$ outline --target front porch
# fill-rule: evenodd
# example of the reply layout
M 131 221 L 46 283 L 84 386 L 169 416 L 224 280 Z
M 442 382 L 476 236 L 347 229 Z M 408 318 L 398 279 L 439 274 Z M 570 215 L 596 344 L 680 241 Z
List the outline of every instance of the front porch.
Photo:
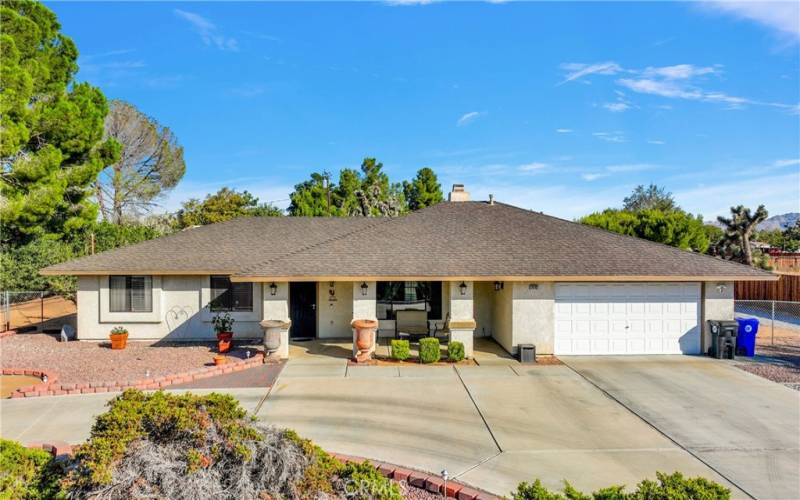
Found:
M 464 343 L 466 359 L 481 356 L 489 362 L 511 359 L 520 343 L 534 343 L 539 354 L 552 354 L 553 320 L 553 286 L 549 284 L 457 280 L 453 281 L 371 281 L 263 282 L 263 320 L 290 324 L 282 333 L 283 343 L 279 355 L 283 358 L 302 356 L 353 357 L 354 332 L 350 324 L 354 320 L 378 320 L 375 346 L 379 354 L 388 354 L 388 340 L 414 331 L 410 338 L 436 333 L 442 343 L 452 340 Z M 475 349 L 480 339 L 493 339 Z M 420 324 L 408 326 L 408 317 Z M 305 347 L 299 340 L 315 341 Z
M 352 338 L 332 338 L 328 339 L 314 339 L 289 342 L 289 358 L 298 363 L 342 363 L 348 361 L 352 358 Z M 478 337 L 474 339 L 472 360 L 479 365 L 519 365 L 518 361 L 490 337 Z M 375 356 L 380 359 L 390 359 L 390 344 L 391 338 L 379 337 L 376 343 Z M 411 342 L 411 359 L 418 359 L 418 343 Z M 442 345 L 442 359 L 446 359 L 446 348 Z M 403 364 L 413 365 L 412 361 Z

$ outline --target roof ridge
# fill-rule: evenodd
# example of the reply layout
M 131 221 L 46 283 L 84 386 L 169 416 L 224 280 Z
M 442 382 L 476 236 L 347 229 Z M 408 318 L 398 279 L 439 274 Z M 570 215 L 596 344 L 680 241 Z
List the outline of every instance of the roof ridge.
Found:
M 238 271 L 235 275 L 240 275 L 244 273 L 249 269 L 253 269 L 290 256 L 296 255 L 309 250 L 331 242 L 340 240 L 360 232 L 368 230 L 393 220 L 399 220 L 405 216 L 398 217 L 376 217 L 374 222 L 353 230 L 338 234 L 330 238 L 308 245 L 304 246 L 274 257 L 252 264 L 246 268 Z
M 618 233 L 607 229 L 557 217 L 540 211 L 538 212 L 531 209 L 527 209 L 500 202 L 494 203 L 521 211 L 530 213 L 591 230 L 597 231 L 628 241 L 632 240 L 658 248 L 665 248 L 675 252 L 682 252 L 682 254 L 690 254 L 707 258 L 715 262 L 724 262 L 744 267 L 755 271 L 759 271 L 769 273 L 769 271 L 758 269 L 739 262 L 720 258 L 707 254 L 685 249 L 635 236 Z

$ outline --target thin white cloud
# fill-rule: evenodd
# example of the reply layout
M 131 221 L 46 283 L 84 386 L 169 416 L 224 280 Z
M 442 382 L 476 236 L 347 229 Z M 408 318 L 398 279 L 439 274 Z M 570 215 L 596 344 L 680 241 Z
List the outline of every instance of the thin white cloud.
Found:
M 718 215 L 730 214 L 730 207 L 741 204 L 752 207 L 764 204 L 771 214 L 777 214 L 797 211 L 797 201 L 800 197 L 800 179 L 797 173 L 768 176 L 759 175 L 746 179 L 738 179 L 732 182 L 725 182 L 723 177 L 715 179 L 713 183 L 696 185 L 686 189 L 676 189 L 672 190 L 676 200 L 680 206 L 691 213 L 698 213 L 703 215 L 704 219 L 709 220 Z
M 628 110 L 631 106 L 625 102 L 613 102 L 609 103 L 603 103 L 602 107 L 612 112 L 618 113 Z
M 472 123 L 479 118 L 485 115 L 485 112 L 471 111 L 473 112 L 468 112 L 463 115 L 457 120 L 456 125 L 460 127 L 468 125 Z
M 531 163 L 525 164 L 518 166 L 518 170 L 525 172 L 534 172 L 541 171 L 548 168 L 550 165 L 546 163 L 540 162 L 533 162 Z
M 259 84 L 244 84 L 230 89 L 230 93 L 237 96 L 247 98 L 251 98 L 256 97 L 262 94 L 266 91 L 266 86 Z
M 617 143 L 622 143 L 627 142 L 624 132 L 618 131 L 614 131 L 612 132 L 595 132 L 591 134 L 598 139 L 608 142 Z
M 572 81 L 578 80 L 587 76 L 595 74 L 606 75 L 613 75 L 623 70 L 617 63 L 609 61 L 594 64 L 574 63 L 565 63 L 560 66 L 566 73 L 564 79 L 559 85 Z
M 647 139 L 647 143 L 657 145 L 662 145 L 666 144 L 666 142 L 662 140 L 652 139 L 648 140 Z
M 209 46 L 214 46 L 221 50 L 234 51 L 238 51 L 238 42 L 235 38 L 226 36 L 220 33 L 216 26 L 212 22 L 200 15 L 195 13 L 179 9 L 174 9 L 175 15 L 189 22 L 205 44 Z
M 673 80 L 688 79 L 704 75 L 718 73 L 721 66 L 709 66 L 701 67 L 688 64 L 678 64 L 678 65 L 659 67 L 648 67 L 643 72 L 644 77 L 658 77 Z
M 558 128 L 554 130 L 558 133 L 563 134 L 573 133 L 573 129 L 565 128 Z
M 714 1 L 702 3 L 709 10 L 719 12 L 758 23 L 774 31 L 783 38 L 796 42 L 800 40 L 800 3 L 789 1 Z
M 800 114 L 800 104 L 787 104 L 778 102 L 762 101 L 734 95 L 714 90 L 704 90 L 697 81 L 701 82 L 708 76 L 719 75 L 722 69 L 722 65 L 698 66 L 690 64 L 681 64 L 657 67 L 651 66 L 641 69 L 624 68 L 616 63 L 604 62 L 592 64 L 574 63 L 562 64 L 561 68 L 567 72 L 564 79 L 558 85 L 578 80 L 592 74 L 607 75 L 625 74 L 625 76 L 615 80 L 615 84 L 637 93 L 657 96 L 670 99 L 680 99 L 722 104 L 731 109 L 738 109 L 748 106 L 764 106 L 782 109 L 793 114 Z M 634 107 L 616 90 L 618 96 L 617 101 L 602 104 L 603 108 L 613 112 L 621 112 Z
M 587 173 L 581 174 L 581 178 L 585 181 L 590 182 L 606 177 L 610 175 L 609 173 L 601 173 L 597 172 L 599 173 Z
M 785 159 L 777 160 L 773 162 L 773 166 L 780 168 L 786 167 L 789 166 L 800 165 L 800 158 L 795 158 L 797 159 Z

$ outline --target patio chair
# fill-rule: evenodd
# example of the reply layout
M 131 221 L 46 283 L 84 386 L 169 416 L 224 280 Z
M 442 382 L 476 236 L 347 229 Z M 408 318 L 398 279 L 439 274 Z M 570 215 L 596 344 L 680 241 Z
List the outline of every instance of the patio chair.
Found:
M 412 340 L 416 340 L 429 335 L 430 331 L 427 316 L 427 311 L 419 310 L 401 310 L 396 312 L 395 327 L 395 337 L 400 338 L 407 337 Z
M 434 329 L 431 335 L 431 337 L 444 339 L 442 343 L 448 343 L 450 336 L 450 313 L 448 312 L 445 317 L 444 321 L 440 323 L 434 323 Z

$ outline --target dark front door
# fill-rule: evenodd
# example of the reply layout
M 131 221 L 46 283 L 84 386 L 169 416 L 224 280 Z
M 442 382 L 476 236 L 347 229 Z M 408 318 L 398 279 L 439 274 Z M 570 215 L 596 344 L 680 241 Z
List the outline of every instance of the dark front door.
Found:
M 290 292 L 289 298 L 291 323 L 290 334 L 291 339 L 306 338 L 316 338 L 316 282 L 290 282 L 289 286 Z

